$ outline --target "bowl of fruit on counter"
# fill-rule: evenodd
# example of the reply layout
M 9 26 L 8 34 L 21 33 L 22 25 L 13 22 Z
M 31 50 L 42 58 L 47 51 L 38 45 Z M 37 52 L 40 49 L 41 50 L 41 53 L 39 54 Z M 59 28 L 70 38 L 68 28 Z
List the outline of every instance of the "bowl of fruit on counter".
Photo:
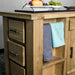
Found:
M 34 11 L 49 11 L 50 8 L 55 9 L 57 9 L 61 7 L 62 5 L 62 3 L 61 2 L 57 2 L 53 0 L 52 0 L 47 3 L 46 3 L 41 0 L 34 0 L 30 1 L 30 2 L 25 4 L 25 6 L 24 4 L 22 8 L 23 10 L 26 6 L 26 8 L 30 8 Z
M 30 2 L 25 4 L 25 5 L 22 7 L 26 9 L 27 7 L 28 9 L 31 8 L 32 10 L 33 11 L 49 11 L 49 10 L 51 6 L 50 7 L 48 3 L 45 3 L 41 0 L 34 0 L 30 1 Z
M 63 6 L 62 2 L 57 2 L 53 0 L 51 0 L 50 2 L 49 0 L 49 4 L 53 9 L 54 10 L 59 10 L 62 6 L 63 8 L 62 4 Z

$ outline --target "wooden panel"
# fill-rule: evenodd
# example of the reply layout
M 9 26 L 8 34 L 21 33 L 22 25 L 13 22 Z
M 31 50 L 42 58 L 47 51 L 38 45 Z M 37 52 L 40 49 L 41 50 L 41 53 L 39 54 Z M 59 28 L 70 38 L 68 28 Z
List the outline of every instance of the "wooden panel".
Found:
M 9 65 L 8 52 L 7 46 L 8 34 L 8 18 L 7 17 L 3 17 L 3 26 L 4 38 L 4 53 L 5 61 L 5 65 L 6 75 L 9 75 Z
M 70 17 L 75 17 L 75 12 L 54 12 L 48 13 L 50 12 L 46 13 L 38 13 L 40 14 L 36 13 L 28 13 L 14 12 L 0 12 L 0 15 L 3 16 L 11 17 L 18 18 L 26 19 L 33 20 L 37 20 L 44 19 L 57 18 Z
M 24 21 L 17 20 L 9 19 L 9 37 L 12 39 L 16 40 L 20 42 L 25 43 L 25 25 Z
M 56 48 L 55 52 L 55 56 L 60 58 L 64 58 L 65 48 L 65 46 L 61 46 L 61 47 Z
M 56 75 L 55 72 L 55 68 L 54 70 L 55 66 L 56 65 L 53 65 L 44 69 L 43 70 L 43 74 L 41 75 Z
M 34 60 L 33 59 L 34 63 L 33 61 L 34 66 L 34 75 L 41 75 L 42 74 L 42 70 L 43 58 L 43 20 L 38 20 L 36 21 L 35 19 L 33 26 L 33 32 L 34 30 L 33 35 L 33 54 L 34 58 L 33 56 Z
M 75 69 L 75 31 L 70 31 L 70 56 L 71 54 L 71 47 L 73 47 L 73 56 L 74 57 L 70 58 L 70 67 L 71 71 L 73 69 Z
M 70 30 L 69 33 L 69 38 L 68 45 L 68 49 L 67 60 L 67 71 L 68 73 L 71 69 L 70 68 L 70 53 L 71 55 L 70 48 Z
M 56 19 L 47 19 L 43 20 L 43 23 L 52 23 L 56 22 Z
M 70 18 L 70 30 L 75 30 L 75 18 Z
M 15 12 L 0 12 L 0 16 L 3 16 L 15 18 L 26 19 L 32 19 L 32 16 L 31 18 L 32 14 L 33 13 L 27 13 Z
M 27 63 L 27 75 L 42 75 L 42 71 L 43 57 L 43 21 L 41 20 L 37 20 L 33 21 L 27 20 L 26 23 L 26 49 Z
M 36 14 L 36 12 L 33 16 L 32 14 L 32 18 L 33 20 L 40 19 L 48 19 L 52 18 L 50 19 L 57 18 L 61 18 L 66 17 L 64 18 L 70 17 L 74 17 L 75 16 L 75 12 L 56 12 L 52 13 L 41 13 L 37 14 L 39 13 Z
M 55 65 L 55 74 L 58 75 L 63 75 L 63 64 L 61 63 L 59 63 Z
M 68 60 L 67 58 L 68 62 L 67 68 L 68 68 L 67 74 L 70 75 L 75 75 L 75 30 L 73 30 L 69 32 L 69 38 L 70 36 L 69 42 L 70 46 L 69 47 L 68 56 Z M 72 51 L 71 46 L 73 49 L 72 59 L 70 56 L 71 56 L 71 49 Z
M 59 63 L 64 62 L 65 59 L 62 59 L 54 56 L 52 61 L 50 61 L 44 62 L 43 67 L 43 69 L 47 69 L 46 68 Z
M 63 67 L 64 65 L 63 71 L 63 75 L 66 75 L 67 70 L 65 69 L 67 69 L 66 65 L 67 67 L 67 59 L 66 61 L 67 58 L 68 46 L 69 32 L 68 33 L 69 27 L 69 18 L 65 18 L 64 24 L 65 26 L 65 54 L 64 52 L 65 61 Z
M 72 69 L 70 70 L 75 69 L 75 31 L 70 31 L 70 48 L 73 47 L 73 56 L 74 57 L 70 58 L 70 69 Z M 75 75 L 75 73 L 72 74 Z M 70 53 L 71 53 L 71 52 L 70 51 Z
M 10 75 L 25 75 L 25 69 L 14 63 L 15 62 L 10 61 Z
M 11 41 L 9 41 L 8 44 L 9 56 L 10 59 L 14 61 L 23 66 L 25 66 L 25 50 L 24 46 L 22 46 L 18 44 Z

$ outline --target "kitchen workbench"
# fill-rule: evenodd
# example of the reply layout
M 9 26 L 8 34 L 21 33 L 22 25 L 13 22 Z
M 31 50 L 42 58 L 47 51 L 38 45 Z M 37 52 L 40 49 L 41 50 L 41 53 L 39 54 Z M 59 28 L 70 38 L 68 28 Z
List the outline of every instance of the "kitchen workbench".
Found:
M 52 12 L 38 13 L 16 12 L 0 12 L 0 16 L 3 16 L 3 20 L 4 36 L 4 45 L 5 61 L 6 75 L 67 75 L 75 75 L 75 55 L 75 24 L 75 11 L 66 11 L 64 12 Z M 64 46 L 62 46 L 58 48 L 53 48 L 53 61 L 45 62 L 43 62 L 43 24 L 46 23 L 61 22 L 61 20 L 64 24 L 65 39 L 66 45 Z

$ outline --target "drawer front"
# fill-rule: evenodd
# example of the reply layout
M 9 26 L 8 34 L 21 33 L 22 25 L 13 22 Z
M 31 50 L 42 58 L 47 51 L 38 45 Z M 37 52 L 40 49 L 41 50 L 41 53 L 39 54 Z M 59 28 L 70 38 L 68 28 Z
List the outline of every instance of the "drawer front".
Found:
M 8 44 L 9 56 L 10 59 L 23 66 L 25 66 L 25 50 L 24 46 L 22 46 L 18 44 L 11 41 L 9 41 Z
M 11 19 L 9 19 L 9 37 L 12 39 L 16 40 L 20 42 L 25 43 L 25 25 L 24 21 L 20 21 Z
M 75 30 L 75 18 L 71 18 L 70 21 L 70 30 Z
M 10 75 L 25 75 L 25 69 L 14 63 L 15 62 L 10 61 Z

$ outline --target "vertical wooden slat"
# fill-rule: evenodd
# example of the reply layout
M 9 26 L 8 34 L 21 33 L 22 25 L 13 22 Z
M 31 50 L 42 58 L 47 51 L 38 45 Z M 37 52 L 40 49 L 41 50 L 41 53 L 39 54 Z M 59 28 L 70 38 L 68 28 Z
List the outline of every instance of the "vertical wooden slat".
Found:
M 43 21 L 41 20 L 36 20 L 32 21 L 28 20 L 26 22 L 26 56 L 27 70 L 27 75 L 42 75 L 42 71 L 43 57 Z
M 70 38 L 71 40 L 70 34 L 70 30 L 69 32 L 69 37 L 68 46 L 67 57 L 67 72 L 71 70 L 70 67 L 70 61 L 71 63 L 70 58 Z
M 42 71 L 43 57 L 43 21 L 41 20 L 35 20 L 33 26 L 33 57 L 34 55 L 33 60 L 34 58 L 33 63 L 34 64 L 33 66 L 34 70 L 33 68 L 34 71 L 34 74 L 32 75 L 42 75 Z
M 55 74 L 58 75 L 63 75 L 63 67 L 62 69 L 63 63 L 59 63 L 55 65 Z
M 66 66 L 67 62 L 67 57 L 68 45 L 69 33 L 68 31 L 69 27 L 69 18 L 66 18 L 65 23 L 66 27 L 65 28 L 65 53 L 64 58 L 65 56 L 64 66 L 63 75 L 66 75 L 67 71 L 65 70 L 67 70 Z
M 8 18 L 7 17 L 3 17 L 3 26 L 4 30 L 3 28 L 4 36 L 4 51 L 5 61 L 5 65 L 6 75 L 9 75 L 9 65 L 8 52 L 7 46 L 8 34 Z

